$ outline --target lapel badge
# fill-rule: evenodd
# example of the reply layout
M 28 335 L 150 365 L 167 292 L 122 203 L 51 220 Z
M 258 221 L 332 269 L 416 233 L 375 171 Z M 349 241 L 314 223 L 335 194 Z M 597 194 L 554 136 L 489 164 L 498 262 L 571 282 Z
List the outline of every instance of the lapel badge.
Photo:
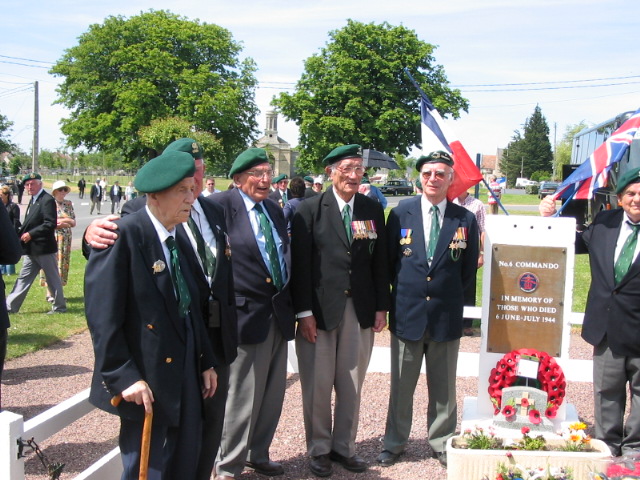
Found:
M 407 257 L 411 256 L 413 252 L 412 251 L 410 248 L 405 248 L 402 253 L 405 257 Z
M 411 238 L 412 233 L 412 229 L 401 229 L 401 237 L 400 242 L 399 240 L 400 245 L 408 245 L 412 243 L 412 236 Z
M 152 269 L 154 274 L 160 273 L 165 270 L 166 266 L 165 262 L 161 260 L 158 260 L 153 264 Z

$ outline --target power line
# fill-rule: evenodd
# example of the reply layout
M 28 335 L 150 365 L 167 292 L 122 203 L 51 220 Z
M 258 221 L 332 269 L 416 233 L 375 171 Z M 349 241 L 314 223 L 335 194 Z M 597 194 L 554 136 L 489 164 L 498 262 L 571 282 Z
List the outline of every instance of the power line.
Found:
M 51 62 L 43 61 L 25 58 L 8 56 L 4 55 L 0 55 L 0 58 L 5 58 L 13 60 L 18 60 L 31 62 L 36 63 L 42 63 L 50 65 L 52 65 L 55 63 Z
M 485 87 L 508 86 L 540 85 L 551 84 L 559 84 L 578 83 L 599 81 L 612 80 L 618 80 L 636 78 L 640 78 L 640 75 L 630 75 L 632 76 L 610 77 L 576 80 L 556 81 L 536 82 L 514 83 L 483 84 L 468 84 L 450 85 L 455 88 L 476 87 Z

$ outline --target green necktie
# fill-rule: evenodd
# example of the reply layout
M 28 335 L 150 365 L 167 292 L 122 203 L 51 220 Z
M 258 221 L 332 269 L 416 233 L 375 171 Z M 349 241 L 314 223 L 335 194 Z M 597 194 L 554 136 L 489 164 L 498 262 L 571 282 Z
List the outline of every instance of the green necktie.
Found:
M 182 274 L 179 261 L 179 253 L 177 245 L 173 236 L 168 236 L 165 242 L 170 252 L 171 266 L 171 274 L 175 289 L 177 293 L 179 308 L 179 314 L 183 319 L 188 313 L 191 300 L 190 294 L 185 280 Z
M 284 191 L 281 196 L 282 196 L 283 203 L 286 203 L 288 200 L 288 196 L 286 191 Z
M 273 234 L 271 225 L 261 205 L 257 203 L 254 208 L 258 214 L 259 224 L 260 222 L 260 228 L 265 238 L 266 249 L 270 264 L 269 268 L 275 285 L 278 290 L 281 290 L 283 286 L 283 281 L 279 258 Z
M 438 218 L 439 211 L 437 206 L 433 205 L 430 210 L 431 212 L 431 221 L 429 239 L 428 250 L 427 255 L 429 264 L 432 261 L 435 251 L 440 231 L 440 226 Z
M 621 283 L 621 281 L 628 271 L 633 261 L 637 242 L 638 233 L 640 226 L 640 224 L 634 224 L 627 222 L 628 225 L 632 228 L 633 232 L 629 235 L 624 243 L 614 267 L 615 284 Z
M 345 204 L 342 210 L 343 222 L 347 237 L 349 243 L 353 242 L 352 241 L 352 232 L 351 221 L 350 206 L 347 204 Z
M 198 227 L 192 217 L 190 216 L 187 223 L 193 234 L 196 241 L 197 251 L 200 258 L 206 274 L 210 279 L 214 276 L 216 260 L 210 249 L 206 244 Z

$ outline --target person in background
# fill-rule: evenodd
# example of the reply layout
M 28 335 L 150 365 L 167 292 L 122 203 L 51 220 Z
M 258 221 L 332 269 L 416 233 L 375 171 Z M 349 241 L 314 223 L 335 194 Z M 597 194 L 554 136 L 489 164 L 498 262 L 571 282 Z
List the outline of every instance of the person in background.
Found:
M 21 225 L 20 218 L 20 209 L 18 205 L 12 202 L 12 191 L 10 187 L 4 184 L 0 189 L 0 197 L 2 202 L 2 206 L 7 212 L 12 229 L 3 231 L 2 235 L 10 235 L 11 230 L 15 231 L 17 237 L 17 234 Z M 13 275 L 16 273 L 15 268 L 15 264 L 9 264 L 5 265 L 0 265 L 0 272 L 5 275 Z
M 496 215 L 498 214 L 498 209 L 499 205 L 497 200 L 501 200 L 502 190 L 502 185 L 497 182 L 497 178 L 494 174 L 489 177 L 489 188 L 494 194 L 488 193 L 488 201 L 490 208 L 491 214 Z
M 90 200 L 91 204 L 90 211 L 90 215 L 92 215 L 95 207 L 97 209 L 97 213 L 99 216 L 101 212 L 102 192 L 102 188 L 100 185 L 100 179 L 98 178 L 92 186 L 90 192 Z
M 323 190 L 323 186 L 324 180 L 322 176 L 319 176 L 314 179 L 313 189 L 316 194 L 320 194 Z
M 82 199 L 83 199 L 86 186 L 86 182 L 84 178 L 83 177 L 78 181 L 77 185 L 79 190 L 79 198 Z
M 272 185 L 274 186 L 274 190 L 269 196 L 269 198 L 279 204 L 283 208 L 288 201 L 291 197 L 291 192 L 288 187 L 289 179 L 288 175 L 284 174 L 280 174 L 272 180 Z
M 312 176 L 308 175 L 304 177 L 305 191 L 304 198 L 308 198 L 313 196 L 317 194 L 316 193 L 313 189 L 314 179 Z
M 135 198 L 134 194 L 135 190 L 133 186 L 133 182 L 130 181 L 126 187 L 125 188 L 124 199 L 125 197 L 125 203 Z
M 445 468 L 447 463 L 446 441 L 455 434 L 457 420 L 456 383 L 457 361 L 463 322 L 464 292 L 476 273 L 479 249 L 479 234 L 475 216 L 467 210 L 447 200 L 447 192 L 454 179 L 453 159 L 446 151 L 435 151 L 418 159 L 415 166 L 421 177 L 423 194 L 401 202 L 390 212 L 387 223 L 392 291 L 392 304 L 389 321 L 391 357 L 391 387 L 384 440 L 384 449 L 376 459 L 384 468 L 393 465 L 404 451 L 411 429 L 415 389 L 424 359 L 428 392 L 427 425 L 428 440 L 433 455 Z
M 215 178 L 213 177 L 207 177 L 205 183 L 205 188 L 202 193 L 202 195 L 206 197 L 209 196 L 214 193 L 220 193 L 220 190 L 216 188 L 215 183 Z
M 57 211 L 57 221 L 55 233 L 58 247 L 57 257 L 59 274 L 63 286 L 67 286 L 68 275 L 71 257 L 72 235 L 72 228 L 76 226 L 75 214 L 72 202 L 64 198 L 71 191 L 64 181 L 58 180 L 52 186 L 52 195 L 55 199 Z M 44 273 L 41 269 L 40 276 L 41 286 L 47 287 L 46 298 L 49 303 L 53 303 L 54 297 L 47 284 Z
M 120 203 L 123 196 L 123 191 L 119 184 L 119 181 L 115 181 L 111 188 L 110 187 L 109 196 L 111 203 L 111 215 L 120 213 Z
M 105 176 L 100 180 L 101 194 L 102 192 L 101 200 L 102 202 L 106 202 L 108 194 L 109 193 L 107 187 L 108 187 L 108 183 Z
M 19 260 L 22 252 L 18 236 L 13 234 L 14 226 L 10 220 L 7 212 L 4 208 L 0 208 L 0 231 L 3 232 L 0 236 L 0 264 L 9 265 L 15 265 Z M 3 369 L 7 346 L 8 334 L 8 330 L 10 326 L 10 322 L 5 300 L 5 285 L 0 272 L 0 412 L 2 409 L 2 397 L 1 390 Z
M 582 329 L 582 338 L 593 347 L 593 379 L 595 426 L 595 437 L 607 444 L 613 456 L 637 454 L 640 448 L 640 260 L 638 256 L 640 245 L 637 238 L 640 227 L 640 168 L 634 168 L 618 178 L 616 191 L 619 208 L 599 212 L 587 229 L 576 233 L 575 254 L 589 254 L 591 284 L 588 294 Z M 542 216 L 547 217 L 556 213 L 554 195 L 548 195 L 540 202 L 539 209 Z
M 22 199 L 25 188 L 24 182 L 22 181 L 18 178 L 16 178 L 16 182 L 18 189 L 17 196 L 18 200 L 18 204 L 22 205 Z
M 298 206 L 305 198 L 305 183 L 303 179 L 299 177 L 294 177 L 291 181 L 291 187 L 290 189 L 292 197 L 285 205 L 283 211 L 284 216 L 287 223 L 287 230 L 290 236 L 291 234 L 291 222 Z
M 480 200 L 469 194 L 466 190 L 452 202 L 456 204 L 464 207 L 475 215 L 480 235 L 480 243 L 477 269 L 481 268 L 484 263 L 484 256 L 483 256 L 485 223 L 486 213 L 484 204 Z M 476 289 L 477 277 L 475 275 L 465 291 L 465 306 L 476 306 Z M 473 319 L 464 317 L 463 320 L 463 334 L 466 336 L 473 336 L 474 332 L 472 327 Z
M 18 313 L 31 286 L 37 277 L 40 270 L 44 270 L 47 282 L 54 298 L 53 307 L 47 314 L 56 314 L 66 312 L 66 304 L 57 264 L 57 243 L 55 237 L 56 219 L 57 221 L 56 203 L 52 196 L 44 190 L 40 174 L 34 172 L 26 175 L 23 179 L 27 192 L 31 197 L 24 221 L 19 231 L 20 238 L 24 256 L 21 270 L 11 293 L 7 296 L 6 303 L 8 313 Z
M 326 192 L 306 200 L 297 209 L 292 226 L 292 249 L 293 265 L 292 294 L 297 318 L 296 345 L 302 391 L 303 412 L 309 468 L 314 475 L 324 477 L 333 474 L 333 461 L 353 472 L 359 473 L 368 470 L 367 462 L 356 453 L 355 442 L 359 420 L 361 392 L 372 351 L 375 333 L 385 328 L 390 299 L 384 211 L 379 202 L 357 193 L 364 171 L 361 145 L 351 144 L 335 148 L 323 160 L 326 174 L 330 176 L 332 185 Z M 332 409 L 332 392 L 335 392 L 335 405 Z
M 382 205 L 384 210 L 387 206 L 388 202 L 386 198 L 378 188 L 371 183 L 366 172 L 361 181 L 361 184 L 359 188 L 359 193 L 367 196 L 377 201 Z

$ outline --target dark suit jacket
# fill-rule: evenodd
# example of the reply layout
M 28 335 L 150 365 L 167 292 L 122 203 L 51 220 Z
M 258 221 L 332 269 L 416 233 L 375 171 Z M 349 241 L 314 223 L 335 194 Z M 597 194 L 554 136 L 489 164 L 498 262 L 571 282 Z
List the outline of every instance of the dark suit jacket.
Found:
M 109 195 L 110 199 L 112 202 L 118 200 L 120 200 L 124 194 L 124 188 L 120 186 L 118 186 L 118 192 L 116 195 L 115 189 L 116 185 L 112 185 L 109 191 Z
M 205 275 L 197 275 L 198 287 L 209 293 L 201 293 L 203 304 L 204 319 L 207 319 L 209 314 L 209 295 L 218 302 L 220 323 L 220 328 L 211 328 L 205 320 L 213 349 L 217 365 L 229 365 L 237 356 L 238 335 L 237 330 L 237 320 L 233 282 L 233 273 L 230 259 L 226 254 L 226 248 L 229 237 L 223 210 L 220 205 L 207 199 L 201 195 L 198 199 L 216 239 L 216 268 L 211 286 L 207 285 Z M 146 204 L 147 196 L 142 196 L 126 202 L 121 211 L 123 217 L 144 208 Z M 192 247 L 183 227 L 179 225 L 177 235 L 181 250 L 188 249 L 192 251 Z M 191 265 L 193 272 L 203 273 L 197 261 Z
M 412 341 L 420 340 L 427 330 L 432 339 L 440 342 L 461 338 L 465 287 L 476 274 L 479 249 L 479 234 L 475 215 L 463 207 L 447 202 L 439 238 L 431 265 L 427 263 L 420 195 L 402 202 L 390 212 L 387 224 L 392 291 L 392 304 L 389 329 L 398 337 Z M 458 260 L 452 259 L 452 251 L 449 247 L 459 227 L 467 228 L 467 243 L 465 249 L 459 249 L 460 255 Z M 412 229 L 411 244 L 400 244 L 403 229 Z
M 0 264 L 5 265 L 12 265 L 18 262 L 22 254 L 22 250 L 19 239 L 15 232 L 7 212 L 5 208 L 0 208 L 0 242 Z M 0 328 L 6 328 L 10 327 L 9 318 L 6 307 L 5 284 L 0 274 Z
M 31 240 L 26 243 L 22 243 L 23 252 L 27 255 L 40 255 L 53 253 L 57 252 L 58 248 L 55 236 L 55 230 L 57 222 L 57 210 L 54 198 L 44 190 L 38 197 L 35 203 L 27 207 L 28 209 L 25 219 L 19 231 L 19 236 L 27 232 L 31 235 Z
M 283 207 L 285 202 L 283 202 L 282 197 L 281 191 L 277 189 L 269 194 L 269 198 L 275 202 L 281 207 Z M 287 188 L 286 193 L 287 191 L 287 201 L 293 198 L 292 193 L 291 195 L 291 190 Z
M 181 384 L 185 369 L 186 329 L 185 319 L 180 318 L 169 267 L 166 262 L 162 247 L 147 211 L 143 210 L 117 221 L 119 238 L 114 245 L 104 250 L 94 250 L 90 256 L 85 272 L 85 311 L 94 346 L 95 364 L 89 400 L 99 408 L 132 420 L 142 421 L 145 407 L 124 401 L 115 409 L 110 403 L 111 398 L 139 380 L 144 379 L 149 385 L 154 395 L 154 421 L 173 426 L 177 425 L 180 415 Z M 182 250 L 180 263 L 192 297 L 191 310 L 196 352 L 202 371 L 214 366 L 213 352 L 206 338 L 204 323 L 199 307 L 200 303 L 199 293 Z M 161 272 L 152 268 L 160 260 L 166 266 Z
M 255 344 L 263 342 L 266 338 L 270 327 L 268 319 L 272 316 L 284 339 L 289 340 L 294 338 L 295 320 L 290 292 L 291 278 L 291 262 L 289 240 L 282 211 L 275 203 L 267 199 L 263 203 L 283 243 L 285 261 L 289 279 L 279 293 L 273 284 L 270 273 L 262 257 L 250 224 L 249 217 L 239 190 L 234 188 L 208 197 L 206 200 L 220 204 L 223 208 L 230 238 L 234 276 L 235 302 L 237 308 L 239 344 Z
M 358 320 L 362 328 L 368 328 L 374 325 L 376 312 L 389 310 L 389 287 L 386 232 L 384 226 L 384 212 L 380 204 L 360 194 L 355 194 L 352 221 L 374 220 L 378 239 L 354 239 L 350 245 L 332 187 L 320 195 L 304 200 L 299 206 L 292 222 L 293 284 L 293 295 L 296 313 L 312 309 L 319 329 L 334 330 L 342 320 L 348 296 L 352 297 Z
M 591 276 L 591 284 L 587 300 L 582 333 L 582 337 L 590 344 L 596 346 L 606 337 L 611 351 L 616 355 L 640 357 L 640 256 L 634 261 L 626 275 L 617 286 L 614 280 L 614 264 L 615 248 L 624 215 L 622 208 L 599 213 L 586 231 L 578 235 L 576 243 L 576 253 L 589 253 Z
M 100 201 L 102 198 L 102 188 L 94 183 L 91 187 L 90 194 L 90 199 L 96 201 Z

